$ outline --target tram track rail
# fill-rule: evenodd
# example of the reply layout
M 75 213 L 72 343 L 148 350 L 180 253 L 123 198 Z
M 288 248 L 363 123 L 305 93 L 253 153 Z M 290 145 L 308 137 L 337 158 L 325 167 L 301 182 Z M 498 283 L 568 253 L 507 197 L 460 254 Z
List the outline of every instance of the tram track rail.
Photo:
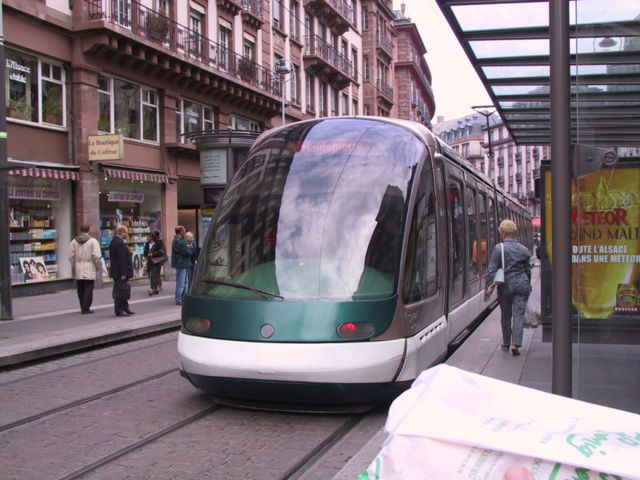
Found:
M 286 472 L 283 476 L 279 477 L 282 480 L 297 480 L 315 465 L 337 444 L 349 433 L 355 429 L 355 428 L 365 416 L 365 414 L 359 414 L 353 416 L 345 422 L 342 426 L 337 429 L 316 447 L 312 450 L 303 458 Z
M 169 375 L 173 373 L 178 372 L 178 368 L 174 368 L 123 385 L 110 389 L 106 391 L 77 400 L 65 404 L 12 422 L 0 426 L 0 433 L 47 417 L 91 402 L 129 389 Z
M 107 465 L 124 456 L 142 448 L 151 443 L 173 432 L 196 422 L 223 407 L 218 405 L 214 405 L 199 412 L 147 436 L 136 442 L 126 446 L 94 462 L 64 476 L 57 480 L 75 480 L 83 477 Z

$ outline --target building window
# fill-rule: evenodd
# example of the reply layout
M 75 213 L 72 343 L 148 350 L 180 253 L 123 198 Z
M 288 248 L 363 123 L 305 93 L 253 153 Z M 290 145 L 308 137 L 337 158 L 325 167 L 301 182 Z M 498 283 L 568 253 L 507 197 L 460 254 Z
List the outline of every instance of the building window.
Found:
M 226 71 L 229 65 L 229 60 L 231 49 L 231 29 L 225 25 L 219 24 L 219 32 L 218 36 L 219 40 L 220 48 L 219 66 L 221 70 Z
M 290 75 L 290 100 L 292 104 L 299 105 L 300 103 L 299 95 L 300 83 L 299 85 L 300 79 L 300 66 L 292 64 L 292 69 Z
M 306 107 L 307 111 L 315 111 L 314 92 L 315 94 L 314 83 L 314 76 L 306 72 L 306 78 L 305 82 L 306 90 L 305 97 L 306 95 Z
M 110 77 L 98 76 L 98 130 L 109 133 L 121 133 L 127 138 L 157 142 L 159 137 L 158 130 L 158 96 L 155 90 L 144 88 L 130 82 Z
M 305 11 L 305 35 L 310 36 L 314 34 L 313 22 L 313 18 L 309 13 Z
M 165 16 L 170 17 L 172 16 L 172 4 L 171 0 L 158 0 L 158 12 Z
M 337 116 L 339 113 L 338 109 L 339 107 L 339 92 L 336 88 L 331 88 L 331 116 Z
M 351 16 L 350 20 L 353 24 L 356 31 L 358 27 L 357 22 L 357 4 L 356 0 L 352 0 L 351 3 Z
M 369 28 L 368 15 L 368 7 L 363 6 L 362 9 L 362 30 L 366 32 Z
M 298 14 L 299 10 L 299 3 L 295 0 L 291 0 L 290 5 L 290 35 L 293 40 L 299 40 Z
M 369 58 L 366 54 L 364 57 L 363 55 L 363 79 L 365 80 L 369 80 L 369 75 L 370 77 L 369 70 Z
M 248 131 L 261 131 L 260 124 L 256 121 L 235 115 L 229 115 L 229 128 L 233 130 Z
M 214 131 L 214 118 L 213 109 L 195 102 L 181 99 L 178 103 L 178 108 L 176 114 L 176 136 L 179 142 L 185 143 L 184 135 L 195 132 L 210 131 Z
M 347 94 L 343 92 L 342 97 L 342 115 L 346 115 L 345 116 L 349 115 L 349 98 Z
M 199 12 L 194 10 L 190 10 L 189 22 L 191 31 L 189 37 L 189 53 L 195 57 L 200 58 L 204 50 L 203 45 L 204 41 L 202 25 L 203 26 L 204 15 Z
M 351 52 L 352 61 L 353 69 L 353 74 L 356 79 L 358 78 L 358 51 L 357 49 L 352 47 Z
M 117 24 L 126 28 L 131 28 L 132 22 L 132 5 L 130 0 L 114 0 L 112 3 L 114 9 L 113 14 L 114 19 Z
M 326 97 L 325 99 L 326 93 L 326 85 L 324 82 L 320 82 L 319 89 L 319 112 L 321 117 L 323 117 L 327 116 Z
M 249 60 L 254 61 L 255 57 L 255 42 L 249 38 L 245 38 L 243 44 L 243 58 Z
M 282 27 L 282 5 L 281 0 L 274 0 L 273 5 L 273 23 L 275 27 L 281 29 Z
M 66 114 L 66 92 L 64 87 L 65 77 L 65 72 L 61 64 L 7 49 L 6 54 L 5 71 L 6 117 L 17 120 L 64 127 Z

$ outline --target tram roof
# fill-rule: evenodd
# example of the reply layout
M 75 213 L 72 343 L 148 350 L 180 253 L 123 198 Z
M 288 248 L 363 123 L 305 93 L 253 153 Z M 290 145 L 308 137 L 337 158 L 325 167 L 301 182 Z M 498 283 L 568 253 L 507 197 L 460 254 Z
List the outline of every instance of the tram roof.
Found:
M 436 0 L 484 85 L 513 140 L 520 145 L 542 145 L 550 143 L 550 77 L 549 0 Z M 604 2 L 581 2 L 570 0 L 570 66 L 572 142 L 606 146 L 639 146 L 640 132 L 640 4 L 626 0 L 608 0 Z

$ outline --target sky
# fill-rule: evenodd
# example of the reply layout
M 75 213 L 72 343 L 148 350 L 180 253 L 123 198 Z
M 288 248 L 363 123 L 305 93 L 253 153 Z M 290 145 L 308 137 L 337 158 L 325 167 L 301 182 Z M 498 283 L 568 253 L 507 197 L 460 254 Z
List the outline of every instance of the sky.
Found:
M 458 118 L 473 112 L 471 105 L 488 105 L 492 102 L 484 87 L 437 4 L 434 0 L 393 0 L 394 10 L 400 10 L 400 6 L 403 1 L 406 5 L 405 13 L 416 25 L 427 50 L 425 57 L 432 74 L 432 86 L 437 108 L 432 122 L 436 124 L 436 118 L 442 115 L 447 120 Z

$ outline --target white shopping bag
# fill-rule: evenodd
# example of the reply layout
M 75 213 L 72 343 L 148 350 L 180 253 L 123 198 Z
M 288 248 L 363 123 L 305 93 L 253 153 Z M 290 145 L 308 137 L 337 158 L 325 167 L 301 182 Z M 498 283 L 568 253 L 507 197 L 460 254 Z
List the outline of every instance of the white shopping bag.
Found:
M 416 479 L 451 480 L 501 480 L 504 473 L 511 466 L 522 465 L 529 469 L 536 480 L 640 480 L 640 415 L 591 404 L 493 379 L 445 365 L 439 365 L 422 373 L 410 389 L 395 400 L 390 409 L 385 428 L 388 435 L 381 450 L 367 470 L 360 475 L 360 480 L 412 480 Z

